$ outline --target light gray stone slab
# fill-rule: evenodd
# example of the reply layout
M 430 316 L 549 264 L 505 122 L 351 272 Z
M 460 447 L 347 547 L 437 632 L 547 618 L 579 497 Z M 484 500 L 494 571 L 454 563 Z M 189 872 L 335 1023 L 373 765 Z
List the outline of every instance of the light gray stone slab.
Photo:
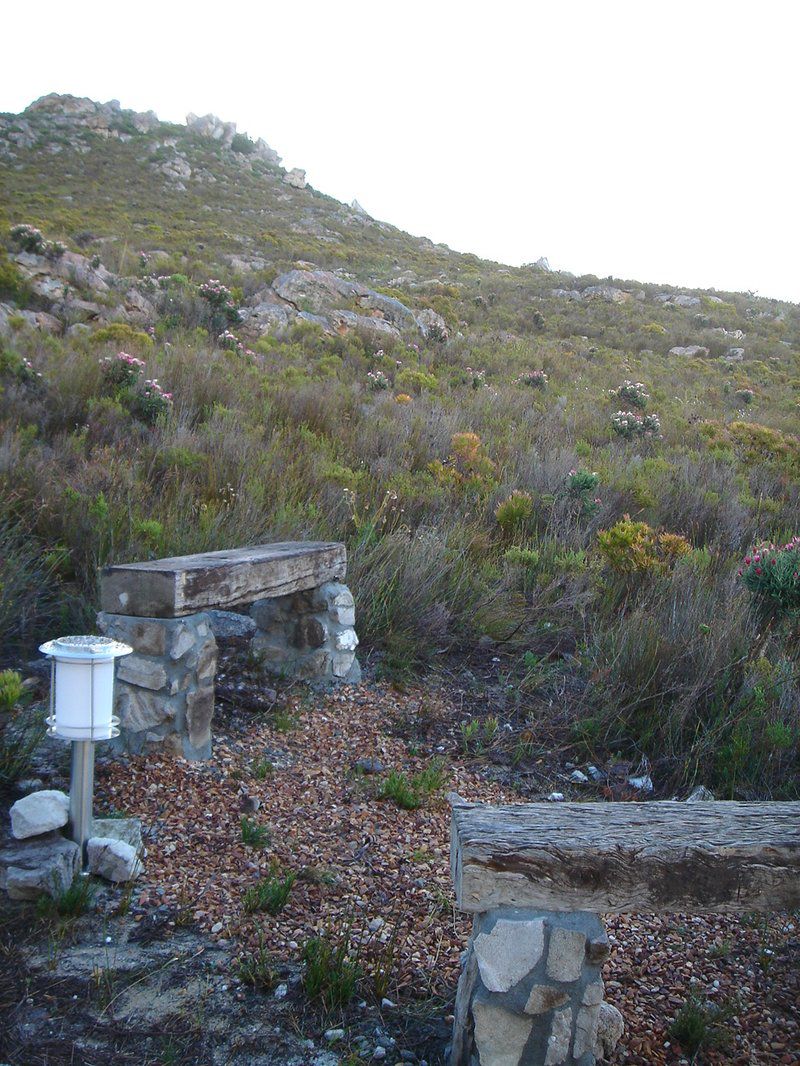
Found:
M 482 932 L 474 940 L 474 949 L 483 986 L 492 992 L 507 992 L 533 969 L 542 956 L 544 944 L 544 921 L 540 919 L 521 921 L 498 919 L 489 933 Z
M 557 1011 L 553 1016 L 551 1031 L 547 1045 L 545 1060 L 545 1066 L 556 1066 L 567 1061 L 570 1051 L 570 1046 L 572 1022 L 572 1009 L 569 1008 Z
M 586 936 L 582 931 L 560 927 L 556 927 L 551 930 L 546 969 L 547 976 L 554 980 L 561 982 L 574 982 L 580 977 L 585 957 Z
M 527 1042 L 533 1029 L 534 1019 L 529 1017 L 512 1013 L 491 1002 L 478 1000 L 473 1003 L 474 1039 L 481 1066 L 519 1066 Z

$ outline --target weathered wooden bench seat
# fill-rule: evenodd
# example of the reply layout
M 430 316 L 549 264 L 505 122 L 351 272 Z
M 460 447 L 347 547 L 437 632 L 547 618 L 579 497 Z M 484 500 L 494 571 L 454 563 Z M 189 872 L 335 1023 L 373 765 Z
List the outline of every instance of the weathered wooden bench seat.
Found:
M 611 1049 L 623 1030 L 617 1009 L 604 1002 L 600 967 L 610 952 L 598 913 L 789 911 L 800 906 L 800 802 L 741 803 L 737 802 L 541 803 L 495 806 L 468 803 L 453 795 L 451 865 L 458 908 L 474 915 L 473 934 L 464 960 L 456 1003 L 450 1066 L 501 1064 L 505 1066 L 591 1066 Z
M 101 606 L 104 611 L 133 616 L 175 618 L 213 608 L 234 607 L 264 598 L 278 597 L 319 586 L 328 581 L 341 580 L 346 573 L 346 552 L 344 544 L 329 542 L 280 542 L 269 544 L 126 564 L 107 566 L 101 573 Z
M 133 647 L 134 651 L 118 668 L 115 704 L 121 731 L 116 745 L 137 752 L 168 748 L 189 759 L 207 759 L 211 751 L 211 723 L 214 709 L 217 638 L 236 636 L 251 639 L 250 650 L 266 671 L 322 682 L 357 682 L 361 671 L 356 657 L 355 604 L 349 589 L 343 584 L 348 560 L 344 544 L 327 542 L 283 542 L 105 567 L 100 576 L 101 606 L 98 623 L 103 632 Z M 248 607 L 248 613 L 229 609 Z
M 718 801 L 702 803 L 666 802 L 610 803 L 539 803 L 501 806 L 453 805 L 452 870 L 458 908 L 473 913 L 499 906 L 529 906 L 571 911 L 624 912 L 789 910 L 800 906 L 800 802 L 751 803 Z

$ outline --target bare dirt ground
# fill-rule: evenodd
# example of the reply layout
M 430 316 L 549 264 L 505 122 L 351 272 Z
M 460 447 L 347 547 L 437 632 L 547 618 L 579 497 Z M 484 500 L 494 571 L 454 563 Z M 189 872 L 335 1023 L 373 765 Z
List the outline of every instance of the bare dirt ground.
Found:
M 0 970 L 0 1009 L 6 1022 L 0 1038 L 0 1060 L 18 1066 L 70 1063 L 306 1063 L 443 1062 L 461 953 L 469 935 L 469 921 L 453 910 L 449 872 L 449 789 L 473 800 L 509 802 L 558 790 L 588 797 L 587 786 L 571 786 L 560 756 L 544 745 L 518 768 L 503 756 L 502 721 L 494 744 L 465 755 L 460 723 L 480 713 L 480 696 L 454 682 L 398 689 L 374 682 L 324 695 L 293 687 L 273 694 L 231 658 L 220 666 L 214 757 L 204 765 L 153 757 L 104 762 L 98 769 L 96 810 L 139 816 L 147 830 L 147 872 L 127 895 L 120 889 L 100 888 L 89 913 L 74 921 L 34 918 L 31 905 L 11 905 L 4 914 Z M 613 952 L 604 974 L 607 998 L 623 1012 L 628 1028 L 614 1061 L 642 1066 L 688 1063 L 691 1058 L 667 1032 L 687 996 L 725 1006 L 716 1036 L 723 1046 L 702 1051 L 693 1062 L 800 1064 L 800 934 L 796 916 L 639 916 L 608 919 Z M 325 1016 L 302 992 L 302 952 L 309 938 L 345 930 L 363 973 L 357 996 L 347 1008 Z M 392 769 L 410 777 L 434 766 L 437 788 L 413 811 L 378 795 Z M 245 894 L 260 877 L 298 875 L 280 913 L 246 913 Z M 270 960 L 268 977 L 259 988 L 241 979 L 253 955 Z M 242 816 L 261 832 L 258 844 L 243 842 Z

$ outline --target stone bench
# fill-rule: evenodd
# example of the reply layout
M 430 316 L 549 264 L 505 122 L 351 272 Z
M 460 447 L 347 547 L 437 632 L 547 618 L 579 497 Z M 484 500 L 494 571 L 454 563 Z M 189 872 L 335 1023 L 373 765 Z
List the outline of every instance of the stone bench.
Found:
M 215 632 L 237 632 L 250 637 L 253 654 L 268 672 L 318 681 L 357 681 L 361 675 L 356 657 L 355 609 L 352 594 L 343 583 L 347 562 L 344 544 L 324 542 L 285 542 L 105 567 L 100 576 L 101 611 L 97 621 L 101 631 L 134 647 L 134 654 L 120 661 L 117 674 L 116 711 L 121 720 L 117 747 L 134 753 L 162 748 L 195 760 L 210 757 L 217 647 Z
M 474 915 L 473 932 L 459 979 L 450 1063 L 454 1066 L 501 1064 L 505 1066 L 593 1066 L 621 1033 L 621 1018 L 604 1000 L 600 969 L 610 950 L 598 913 L 788 911 L 800 906 L 800 802 L 741 803 L 737 802 L 541 803 L 501 806 L 475 805 L 452 796 L 451 868 L 458 908 Z

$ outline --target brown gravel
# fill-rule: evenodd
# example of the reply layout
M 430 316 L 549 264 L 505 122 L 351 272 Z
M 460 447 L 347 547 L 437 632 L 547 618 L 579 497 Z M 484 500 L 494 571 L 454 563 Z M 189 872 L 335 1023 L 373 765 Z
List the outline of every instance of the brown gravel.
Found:
M 137 884 L 139 904 L 167 904 L 245 953 L 259 935 L 278 958 L 297 959 L 307 937 L 328 928 L 349 925 L 375 967 L 391 966 L 393 979 L 384 993 L 392 998 L 452 996 L 470 921 L 453 911 L 449 866 L 449 810 L 444 796 L 449 788 L 472 800 L 512 802 L 520 796 L 488 779 L 479 760 L 464 760 L 451 743 L 429 742 L 430 735 L 444 736 L 458 713 L 444 693 L 428 688 L 400 693 L 380 684 L 309 697 L 290 692 L 280 696 L 272 715 L 218 720 L 213 760 L 204 764 L 150 757 L 109 764 L 99 772 L 98 804 L 140 817 L 149 833 L 146 878 Z M 612 916 L 607 923 L 614 950 L 606 971 L 607 998 L 621 1009 L 628 1027 L 615 1061 L 652 1066 L 690 1061 L 666 1034 L 672 1020 L 692 988 L 710 1001 L 735 1001 L 727 1050 L 705 1052 L 707 1063 L 800 1063 L 800 932 L 796 917 L 777 915 L 750 921 L 736 916 Z M 385 768 L 415 773 L 439 753 L 448 766 L 448 786 L 420 810 L 407 811 L 375 798 L 377 776 L 353 774 L 356 759 L 378 758 Z M 275 864 L 300 874 L 283 912 L 276 917 L 243 914 L 243 891 Z M 243 795 L 261 800 L 258 810 L 248 816 L 268 828 L 272 842 L 262 851 L 243 845 L 240 822 Z M 253 774 L 253 763 L 269 760 L 274 768 L 263 781 Z M 414 743 L 397 736 L 396 722 L 404 722 L 404 736 L 416 733 L 422 740 Z

